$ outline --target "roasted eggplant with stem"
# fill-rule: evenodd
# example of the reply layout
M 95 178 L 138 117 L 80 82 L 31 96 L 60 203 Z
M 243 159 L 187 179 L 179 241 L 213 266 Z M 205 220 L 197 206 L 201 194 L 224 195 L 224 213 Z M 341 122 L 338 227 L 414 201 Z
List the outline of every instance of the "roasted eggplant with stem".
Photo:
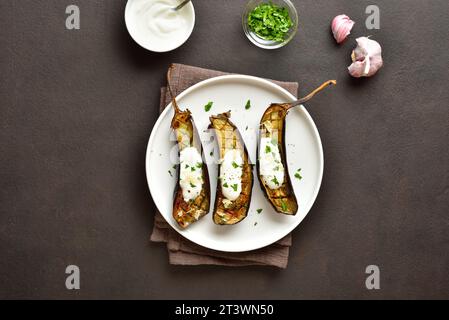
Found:
M 182 111 L 179 107 L 171 89 L 170 82 L 170 68 L 168 74 L 168 86 L 172 99 L 172 103 L 175 113 L 170 127 L 174 130 L 179 151 L 180 164 L 179 162 L 178 178 L 175 192 L 173 208 L 173 217 L 181 228 L 186 228 L 209 213 L 210 207 L 210 185 L 208 169 L 204 159 L 201 141 L 190 111 L 188 110 Z
M 253 184 L 253 166 L 251 165 L 248 153 L 241 135 L 238 129 L 230 120 L 230 112 L 225 113 L 210 117 L 210 129 L 214 129 L 220 153 L 219 174 L 215 204 L 213 219 L 216 224 L 221 225 L 234 225 L 246 218 L 250 206 Z
M 287 154 L 285 138 L 286 126 L 286 117 L 290 109 L 300 105 L 312 99 L 314 95 L 321 91 L 329 85 L 336 85 L 336 80 L 331 80 L 326 82 L 307 96 L 291 103 L 273 103 L 265 112 L 260 123 L 260 135 L 258 149 L 257 172 L 262 189 L 267 198 L 277 212 L 288 215 L 296 215 L 298 209 L 298 205 L 297 201 L 288 171 Z

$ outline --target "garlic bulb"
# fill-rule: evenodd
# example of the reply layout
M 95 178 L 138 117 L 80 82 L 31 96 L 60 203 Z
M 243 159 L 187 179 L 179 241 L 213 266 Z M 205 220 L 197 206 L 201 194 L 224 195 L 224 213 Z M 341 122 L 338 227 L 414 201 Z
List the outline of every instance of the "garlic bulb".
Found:
M 382 49 L 379 43 L 366 37 L 361 37 L 356 39 L 358 46 L 354 50 L 351 55 L 353 63 L 348 68 L 350 75 L 357 78 L 362 77 L 370 77 L 374 75 L 383 65 L 382 54 Z
M 335 17 L 332 22 L 331 27 L 334 37 L 338 44 L 342 43 L 347 37 L 350 33 L 355 23 L 355 22 L 350 19 L 347 15 L 342 14 Z

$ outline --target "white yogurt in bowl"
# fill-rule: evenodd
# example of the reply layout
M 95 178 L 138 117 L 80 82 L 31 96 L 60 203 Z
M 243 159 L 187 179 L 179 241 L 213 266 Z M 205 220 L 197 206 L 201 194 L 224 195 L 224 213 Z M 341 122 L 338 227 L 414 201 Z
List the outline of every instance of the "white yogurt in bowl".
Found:
M 148 50 L 156 52 L 165 52 L 173 50 L 185 43 L 190 36 L 193 30 L 195 22 L 195 14 L 192 2 L 189 3 L 181 9 L 177 11 L 172 10 L 180 4 L 182 0 L 128 0 L 125 11 L 125 20 L 128 31 L 133 39 L 141 46 Z

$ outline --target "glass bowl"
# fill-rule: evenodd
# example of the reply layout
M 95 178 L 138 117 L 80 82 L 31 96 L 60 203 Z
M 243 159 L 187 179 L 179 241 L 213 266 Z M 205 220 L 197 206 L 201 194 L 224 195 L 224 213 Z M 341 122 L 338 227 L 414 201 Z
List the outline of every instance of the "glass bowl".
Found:
M 247 3 L 242 19 L 243 29 L 246 35 L 251 42 L 257 46 L 261 48 L 268 49 L 276 49 L 284 46 L 290 42 L 294 37 L 298 29 L 298 14 L 296 8 L 290 0 L 251 0 Z M 253 10 L 261 3 L 272 3 L 278 5 L 278 6 L 287 8 L 289 14 L 293 24 L 283 41 L 265 40 L 252 31 L 248 25 L 248 17 Z

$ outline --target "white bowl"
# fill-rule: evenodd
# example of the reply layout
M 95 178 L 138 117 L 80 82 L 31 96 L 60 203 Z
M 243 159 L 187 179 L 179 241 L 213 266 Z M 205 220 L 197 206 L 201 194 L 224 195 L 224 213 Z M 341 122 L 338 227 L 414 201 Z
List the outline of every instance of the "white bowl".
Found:
M 187 10 L 186 16 L 188 17 L 189 23 L 184 34 L 180 37 L 169 39 L 171 41 L 155 41 L 155 39 L 151 40 L 149 36 L 148 39 L 143 32 L 138 32 L 137 25 L 138 22 L 136 18 L 132 13 L 133 6 L 139 3 L 147 3 L 156 2 L 159 0 L 128 0 L 125 10 L 125 21 L 128 32 L 135 42 L 147 50 L 155 52 L 168 52 L 176 49 L 185 43 L 189 38 L 194 29 L 195 21 L 195 12 L 193 4 L 191 2 L 184 6 L 181 10 Z M 182 1 L 180 0 L 172 0 L 174 7 Z M 149 29 L 147 33 L 150 33 Z

